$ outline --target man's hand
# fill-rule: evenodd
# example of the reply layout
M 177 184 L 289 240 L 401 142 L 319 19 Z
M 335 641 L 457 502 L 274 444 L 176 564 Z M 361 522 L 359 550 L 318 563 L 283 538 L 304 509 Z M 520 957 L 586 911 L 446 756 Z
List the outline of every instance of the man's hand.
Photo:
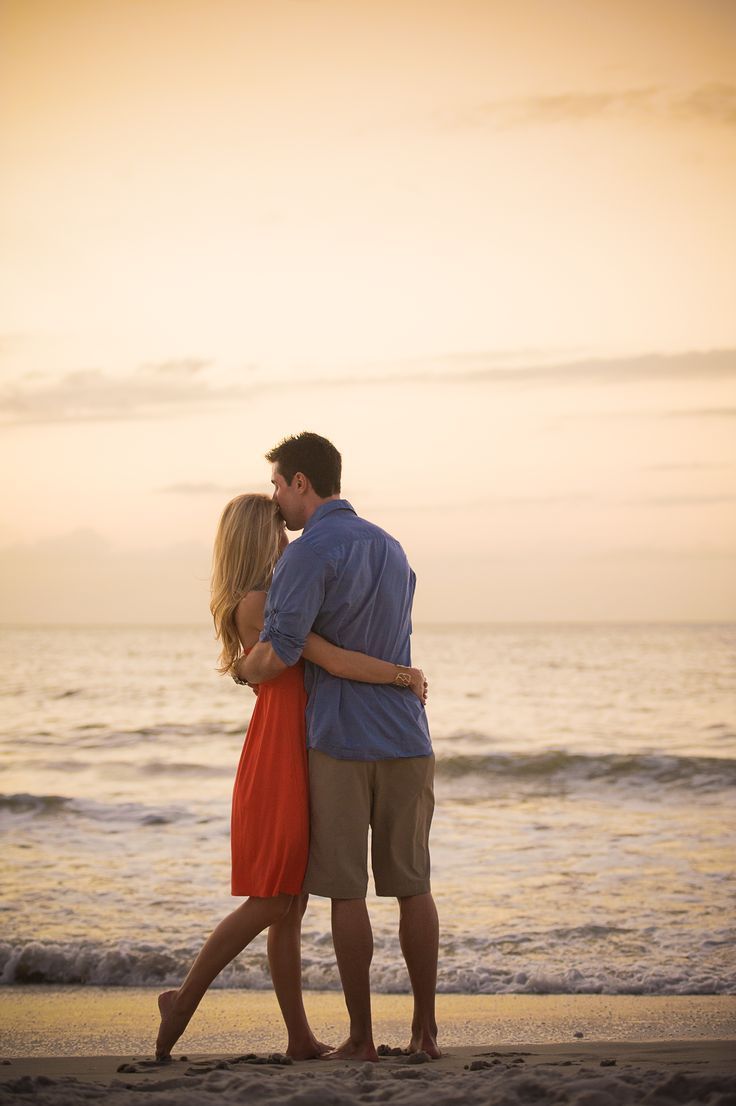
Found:
M 415 668 L 410 668 L 411 677 L 409 685 L 409 689 L 414 692 L 423 704 L 426 705 L 428 694 L 428 683 L 422 670 Z

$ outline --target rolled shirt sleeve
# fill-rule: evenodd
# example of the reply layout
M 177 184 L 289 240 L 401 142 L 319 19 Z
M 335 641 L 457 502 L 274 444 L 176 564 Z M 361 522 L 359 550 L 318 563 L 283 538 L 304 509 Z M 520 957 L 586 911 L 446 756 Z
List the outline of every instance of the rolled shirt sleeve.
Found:
M 325 566 L 322 560 L 309 548 L 297 540 L 286 549 L 278 562 L 268 594 L 264 616 L 264 628 L 260 635 L 260 641 L 269 642 L 277 655 L 288 667 L 293 666 L 302 654 L 307 637 L 324 601 L 325 593 Z

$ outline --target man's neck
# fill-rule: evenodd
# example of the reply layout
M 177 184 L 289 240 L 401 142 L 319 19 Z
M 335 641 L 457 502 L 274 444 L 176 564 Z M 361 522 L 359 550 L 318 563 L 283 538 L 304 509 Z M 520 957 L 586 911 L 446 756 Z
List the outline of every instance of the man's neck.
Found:
M 340 499 L 341 495 L 339 493 L 326 498 L 313 497 L 307 506 L 304 524 L 305 526 L 307 524 L 315 512 L 324 504 Z

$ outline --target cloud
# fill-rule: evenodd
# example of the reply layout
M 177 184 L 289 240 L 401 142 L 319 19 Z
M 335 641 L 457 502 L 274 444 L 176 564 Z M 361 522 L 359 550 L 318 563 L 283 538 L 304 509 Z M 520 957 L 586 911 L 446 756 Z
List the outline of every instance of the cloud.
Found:
M 456 124 L 470 126 L 492 123 L 503 125 L 556 122 L 600 117 L 604 115 L 641 110 L 643 106 L 649 106 L 659 90 L 655 85 L 641 88 L 627 89 L 617 92 L 565 93 L 491 101 L 477 105 L 454 119 Z
M 34 542 L 23 545 L 15 545 L 3 548 L 0 552 L 3 556 L 16 553 L 20 556 L 65 557 L 75 558 L 81 556 L 97 557 L 109 555 L 111 549 L 110 542 L 95 530 L 87 527 L 81 527 L 58 535 L 41 538 Z
M 185 371 L 180 367 L 193 362 L 168 362 L 180 366 L 176 371 L 162 371 L 161 365 L 145 366 L 126 374 L 111 375 L 99 369 L 85 369 L 67 373 L 59 379 L 45 377 L 31 381 L 24 379 L 6 385 L 0 392 L 0 419 L 8 423 L 70 422 L 146 418 L 186 411 L 225 405 L 244 398 L 245 390 L 236 385 L 219 385 L 199 375 L 206 362 Z
M 680 115 L 685 118 L 694 118 L 707 120 L 732 126 L 736 125 L 736 86 L 723 83 L 712 83 L 697 88 L 687 96 L 673 103 L 670 110 L 673 115 Z
M 342 377 L 310 377 L 308 373 L 301 379 L 284 382 L 293 387 L 347 387 L 410 384 L 496 384 L 541 385 L 592 384 L 611 385 L 647 381 L 675 382 L 681 380 L 736 379 L 736 349 L 674 353 L 649 353 L 606 358 L 595 357 L 555 360 L 538 350 L 536 362 L 517 358 L 517 364 L 508 364 L 512 359 L 508 352 L 445 354 L 433 358 L 409 359 L 358 366 Z
M 645 380 L 736 379 L 736 349 L 694 351 L 672 354 L 650 353 L 609 358 L 588 358 L 512 367 L 484 366 L 478 355 L 447 356 L 444 360 L 444 366 L 434 375 L 438 379 L 464 380 L 474 382 L 484 381 L 557 384 L 561 383 L 610 384 L 636 382 Z M 431 379 L 433 374 L 426 374 L 425 379 Z
M 431 385 L 516 385 L 520 386 L 611 385 L 645 381 L 728 380 L 736 378 L 736 349 L 724 349 L 671 354 L 653 353 L 608 358 L 586 357 L 554 361 L 537 350 L 531 361 L 506 351 L 438 356 L 346 366 L 342 374 L 331 376 L 318 375 L 308 367 L 296 378 L 274 369 L 243 384 L 208 370 L 211 363 L 195 357 L 149 364 L 123 374 L 110 374 L 98 369 L 83 369 L 55 378 L 48 373 L 37 377 L 20 377 L 0 389 L 0 422 L 19 425 L 45 423 L 164 418 L 184 413 L 226 409 L 283 388 L 326 389 L 426 384 Z M 556 418 L 675 417 L 733 417 L 734 408 L 691 411 L 647 412 L 609 412 L 560 416 Z
M 145 364 L 143 368 L 165 376 L 191 376 L 201 371 L 213 362 L 198 358 L 183 358 Z
M 433 118 L 439 129 L 455 130 L 485 126 L 503 127 L 616 118 L 624 116 L 649 117 L 676 120 L 700 120 L 727 126 L 736 126 L 736 85 L 713 82 L 696 87 L 685 95 L 676 95 L 661 86 L 644 86 L 611 91 L 578 92 L 515 98 L 481 103 L 460 110 L 437 112 Z

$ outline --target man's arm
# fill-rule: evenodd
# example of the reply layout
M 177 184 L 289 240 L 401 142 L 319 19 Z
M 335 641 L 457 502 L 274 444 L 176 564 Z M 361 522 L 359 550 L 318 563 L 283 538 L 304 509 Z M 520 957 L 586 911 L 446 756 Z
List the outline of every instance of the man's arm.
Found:
M 310 632 L 302 655 L 308 660 L 324 669 L 335 677 L 359 682 L 408 688 L 415 693 L 422 703 L 426 703 L 427 683 L 422 670 L 397 664 L 359 652 L 338 647 L 315 633 Z
M 278 564 L 267 596 L 263 626 L 259 640 L 252 648 L 247 657 L 241 657 L 235 667 L 235 674 L 253 685 L 271 680 L 299 661 L 305 642 L 324 599 L 324 566 L 316 555 L 298 541 L 287 548 Z
M 237 674 L 251 684 L 259 684 L 275 678 L 289 667 L 276 653 L 270 641 L 258 641 L 247 656 L 240 658 L 237 667 Z

